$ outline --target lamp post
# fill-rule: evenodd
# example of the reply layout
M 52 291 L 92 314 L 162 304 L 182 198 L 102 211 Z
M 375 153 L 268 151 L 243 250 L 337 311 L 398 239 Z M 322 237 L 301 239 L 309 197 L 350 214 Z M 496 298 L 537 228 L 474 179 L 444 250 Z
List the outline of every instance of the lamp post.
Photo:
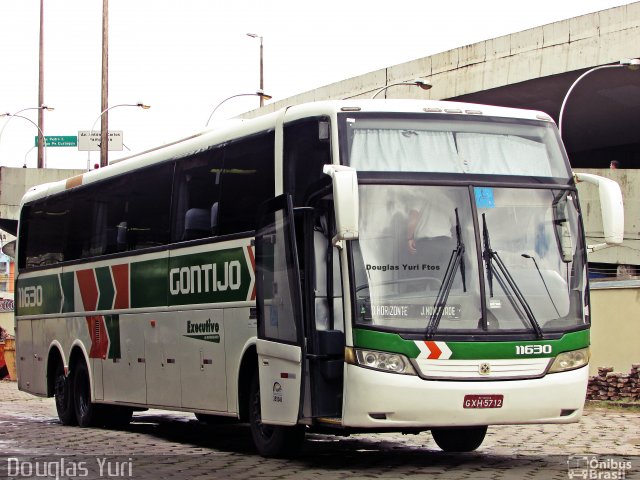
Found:
M 560 136 L 562 137 L 563 116 L 568 98 L 578 83 L 589 74 L 598 70 L 613 68 L 627 68 L 630 70 L 636 70 L 640 69 L 640 58 L 634 58 L 632 59 L 622 59 L 619 63 L 611 65 L 603 65 L 592 68 L 586 71 L 575 80 L 568 90 L 561 105 L 559 116 L 558 125 Z
M 263 63 L 264 59 L 263 54 L 263 37 L 257 34 L 253 33 L 247 33 L 247 36 L 254 38 L 259 39 L 260 43 L 260 55 L 259 78 L 259 90 L 264 92 L 264 76 Z M 264 107 L 264 96 L 260 96 L 260 104 L 259 102 L 260 107 Z
M 91 140 L 93 134 L 96 123 L 100 120 L 102 116 L 110 110 L 119 107 L 138 107 L 146 110 L 150 108 L 150 106 L 145 104 L 141 102 L 134 104 L 120 104 L 114 105 L 103 110 L 94 122 L 89 132 L 89 136 Z M 90 150 L 88 150 L 87 167 L 87 171 L 90 170 Z M 106 150 L 108 153 L 108 144 Z M 108 165 L 108 159 L 107 162 Z
M 375 99 L 377 95 L 385 91 L 391 87 L 403 85 L 414 85 L 419 87 L 424 90 L 428 90 L 432 88 L 431 84 L 422 79 L 418 79 L 408 82 L 401 82 L 388 85 L 384 86 L 379 89 L 372 95 L 371 99 Z
M 246 93 L 233 95 L 221 101 L 213 110 L 209 116 L 205 126 L 208 126 L 214 114 L 219 107 L 223 104 L 229 100 L 233 98 L 245 96 L 260 96 L 261 100 L 265 99 L 268 100 L 272 98 L 270 95 L 265 94 L 262 90 L 259 90 L 254 93 Z
M 41 112 L 45 110 L 50 111 L 56 110 L 55 108 L 43 104 L 39 107 L 30 107 L 19 110 L 12 114 L 8 113 L 0 114 L 0 117 L 9 117 L 0 130 L 0 140 L 2 137 L 2 135 L 8 123 L 10 122 L 11 118 L 17 116 L 21 118 L 24 118 L 32 123 L 35 123 L 27 118 L 18 114 L 30 110 L 38 110 Z M 44 135 L 40 126 L 36 124 L 39 132 L 42 135 L 43 149 L 45 145 Z M 43 151 L 43 159 L 44 157 L 44 149 Z
M 5 114 L 0 114 L 0 117 L 6 117 L 4 116 L 12 117 L 16 117 L 21 118 L 29 122 L 36 127 L 38 131 L 40 136 L 43 140 L 43 157 L 42 168 L 46 167 L 46 142 L 44 134 L 38 124 L 33 121 L 27 117 L 17 114 L 3 113 Z M 0 130 L 0 135 L 2 133 Z M 28 109 L 24 109 L 23 111 Z

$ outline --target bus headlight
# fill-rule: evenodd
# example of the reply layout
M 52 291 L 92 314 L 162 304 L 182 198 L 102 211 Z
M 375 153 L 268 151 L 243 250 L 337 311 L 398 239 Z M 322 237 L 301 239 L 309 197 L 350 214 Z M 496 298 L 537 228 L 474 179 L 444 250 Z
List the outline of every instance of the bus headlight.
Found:
M 387 372 L 409 375 L 417 375 L 408 358 L 404 355 L 396 353 L 360 349 L 347 347 L 345 358 L 346 362 L 364 367 Z
M 589 348 L 582 349 L 566 352 L 560 354 L 556 357 L 551 366 L 548 373 L 556 373 L 576 369 L 584 366 L 588 364 L 590 356 L 590 352 Z

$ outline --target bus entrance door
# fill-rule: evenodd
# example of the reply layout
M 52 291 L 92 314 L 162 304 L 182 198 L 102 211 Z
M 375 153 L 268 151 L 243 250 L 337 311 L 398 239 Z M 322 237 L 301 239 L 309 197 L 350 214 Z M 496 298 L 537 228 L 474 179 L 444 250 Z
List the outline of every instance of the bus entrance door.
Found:
M 256 290 L 258 335 L 257 346 L 261 412 L 262 423 L 280 425 L 295 425 L 300 417 L 303 394 L 304 362 L 304 329 L 300 274 L 294 226 L 291 195 L 281 195 L 263 205 L 257 227 L 255 244 L 256 260 Z

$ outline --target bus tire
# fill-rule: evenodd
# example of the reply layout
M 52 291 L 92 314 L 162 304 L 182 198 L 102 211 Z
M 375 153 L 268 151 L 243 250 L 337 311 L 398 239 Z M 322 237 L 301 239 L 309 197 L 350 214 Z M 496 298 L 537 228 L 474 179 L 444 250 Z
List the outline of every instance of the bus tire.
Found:
M 291 427 L 268 425 L 262 424 L 261 419 L 260 394 L 258 372 L 253 375 L 249 398 L 249 416 L 251 433 L 254 444 L 259 454 L 265 457 L 289 457 L 295 455 L 301 447 L 304 440 L 305 432 L 303 424 Z
M 435 428 L 431 430 L 432 437 L 438 446 L 445 452 L 470 452 L 476 450 L 482 443 L 485 437 L 487 430 L 487 426 L 477 426 L 475 427 L 449 428 Z
M 77 421 L 76 416 L 73 399 L 73 380 L 72 371 L 67 375 L 64 374 L 64 367 L 62 363 L 58 361 L 54 375 L 54 394 L 56 410 L 60 421 L 63 425 L 68 426 L 77 425 Z
M 100 406 L 91 401 L 90 379 L 88 369 L 84 361 L 78 361 L 75 367 L 75 371 L 73 375 L 73 398 L 75 413 L 78 425 L 81 427 L 88 427 L 97 426 L 101 424 Z

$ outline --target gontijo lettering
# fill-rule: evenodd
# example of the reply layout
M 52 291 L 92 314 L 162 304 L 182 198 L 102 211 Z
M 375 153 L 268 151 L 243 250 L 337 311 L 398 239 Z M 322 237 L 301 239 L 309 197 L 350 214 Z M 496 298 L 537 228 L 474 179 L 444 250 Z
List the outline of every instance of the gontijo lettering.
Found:
M 241 285 L 241 265 L 239 261 L 235 260 L 226 262 L 221 266 L 215 263 L 209 264 L 187 266 L 180 268 L 174 268 L 169 271 L 169 285 L 171 295 L 202 293 L 231 290 L 238 290 Z

